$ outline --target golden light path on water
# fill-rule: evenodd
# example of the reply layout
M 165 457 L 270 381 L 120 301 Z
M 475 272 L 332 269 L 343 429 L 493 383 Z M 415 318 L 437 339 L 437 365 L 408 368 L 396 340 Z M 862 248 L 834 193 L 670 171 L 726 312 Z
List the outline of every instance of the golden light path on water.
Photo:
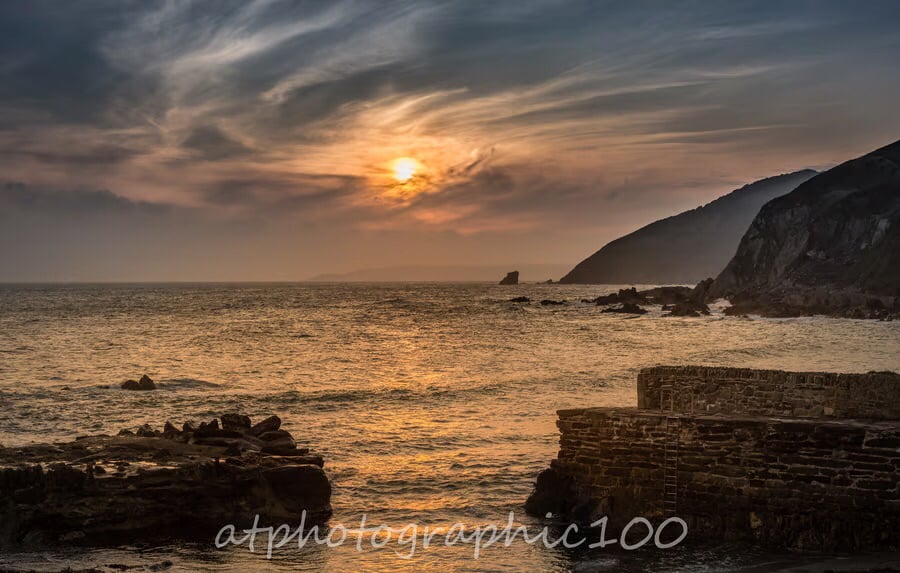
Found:
M 557 454 L 556 409 L 581 406 L 634 406 L 636 371 L 654 364 L 694 364 L 857 372 L 900 369 L 900 323 L 809 318 L 774 320 L 713 317 L 663 318 L 658 308 L 636 319 L 600 313 L 601 308 L 578 302 L 618 287 L 543 285 L 232 285 L 0 287 L 0 444 L 63 440 L 140 424 L 210 418 L 226 411 L 243 411 L 255 418 L 277 412 L 300 443 L 323 453 L 334 488 L 334 522 L 356 528 L 363 513 L 371 524 L 438 526 L 504 523 L 511 509 L 521 523 L 540 528 L 540 522 L 524 515 L 521 508 L 536 475 Z M 217 551 L 207 544 L 140 550 L 106 550 L 73 554 L 2 554 L 0 561 L 44 567 L 50 559 L 66 558 L 74 566 L 119 563 L 146 565 L 172 559 L 178 571 L 616 571 L 729 569 L 774 558 L 742 546 L 665 553 L 550 550 L 520 543 L 486 550 L 480 560 L 473 560 L 471 547 L 431 548 L 410 560 L 399 559 L 392 548 L 356 552 L 355 547 L 284 549 L 270 561 L 243 548 Z M 118 390 L 118 383 L 146 372 L 160 384 L 156 392 L 131 393 Z M 518 305 L 507 300 L 520 295 L 567 300 L 564 306 Z

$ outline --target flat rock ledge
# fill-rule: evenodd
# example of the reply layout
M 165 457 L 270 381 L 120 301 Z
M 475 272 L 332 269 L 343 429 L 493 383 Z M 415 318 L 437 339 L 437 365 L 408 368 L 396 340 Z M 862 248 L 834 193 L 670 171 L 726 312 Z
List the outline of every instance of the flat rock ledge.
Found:
M 180 430 L 169 421 L 162 432 L 145 426 L 115 435 L 86 436 L 67 443 L 0 449 L 0 549 L 38 547 L 53 545 L 105 546 L 179 539 L 212 539 L 223 525 L 248 526 L 258 514 L 261 525 L 298 524 L 305 509 L 307 526 L 324 523 L 331 517 L 331 485 L 323 469 L 323 457 L 297 447 L 292 436 L 280 428 L 280 420 L 275 415 L 253 426 L 247 416 L 229 414 L 203 424 L 185 423 Z

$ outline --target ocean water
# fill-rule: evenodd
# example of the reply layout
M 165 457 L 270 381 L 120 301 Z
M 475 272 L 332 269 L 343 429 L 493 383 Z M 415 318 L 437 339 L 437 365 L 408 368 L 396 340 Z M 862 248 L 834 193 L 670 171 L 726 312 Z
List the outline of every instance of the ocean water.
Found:
M 356 528 L 363 513 L 370 524 L 433 526 L 503 524 L 512 510 L 518 522 L 538 530 L 544 523 L 524 515 L 522 507 L 537 475 L 557 453 L 556 409 L 573 406 L 635 406 L 635 376 L 641 367 L 660 364 L 696 364 L 825 371 L 900 370 L 900 323 L 820 318 L 776 319 L 713 317 L 665 318 L 658 309 L 639 317 L 608 314 L 578 300 L 616 290 L 615 286 L 444 284 L 304 284 L 210 285 L 132 285 L 0 286 L 0 445 L 69 440 L 81 434 L 111 433 L 146 422 L 160 428 L 165 420 L 207 419 L 232 410 L 258 418 L 276 412 L 300 443 L 322 453 L 334 487 L 332 523 Z M 518 543 L 487 548 L 476 561 L 471 546 L 432 546 L 407 560 L 396 555 L 409 549 L 396 546 L 284 547 L 269 559 L 244 547 L 217 550 L 209 543 L 147 548 L 136 539 L 134 547 L 87 551 L 41 551 L 0 555 L 0 565 L 41 569 L 121 563 L 139 566 L 170 562 L 172 571 L 660 571 L 732 571 L 799 566 L 823 556 L 776 554 L 745 547 L 688 544 L 668 551 L 565 550 Z M 157 380 L 159 390 L 146 393 L 121 391 L 119 383 L 145 373 Z M 565 306 L 509 303 L 508 298 L 522 296 L 568 300 Z

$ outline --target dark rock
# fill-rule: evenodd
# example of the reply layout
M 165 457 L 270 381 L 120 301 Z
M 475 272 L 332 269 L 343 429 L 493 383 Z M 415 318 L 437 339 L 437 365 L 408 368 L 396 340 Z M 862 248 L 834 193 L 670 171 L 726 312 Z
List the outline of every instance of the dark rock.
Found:
M 245 437 L 245 433 L 235 430 L 227 430 L 207 425 L 197 430 L 193 435 L 199 438 L 241 438 Z
M 195 434 L 199 436 L 213 436 L 216 432 L 220 430 L 218 419 L 214 419 L 209 422 L 202 422 L 198 425 L 194 431 Z
M 266 444 L 261 450 L 261 453 L 278 456 L 289 456 L 300 455 L 295 445 L 291 444 L 271 442 L 273 443 Z
M 288 439 L 293 441 L 293 437 L 287 430 L 276 430 L 264 432 L 257 437 L 261 440 L 265 442 L 269 442 L 283 440 Z
M 500 281 L 499 285 L 517 285 L 519 281 L 519 271 L 511 271 Z
M 155 437 L 160 434 L 155 430 L 148 424 L 143 424 L 136 430 L 135 434 L 139 437 Z
M 546 299 L 540 301 L 541 306 L 553 306 L 564 305 L 566 301 L 561 301 Z
M 135 390 L 142 391 L 155 390 L 156 388 L 154 381 L 145 374 L 138 381 L 130 380 L 125 381 L 121 386 L 122 389 L 129 390 Z
M 250 525 L 256 513 L 264 523 L 298 523 L 302 512 L 307 511 L 307 524 L 323 524 L 331 514 L 331 489 L 321 456 L 310 454 L 307 448 L 273 448 L 269 456 L 254 450 L 256 438 L 198 438 L 206 443 L 188 444 L 160 437 L 96 436 L 52 447 L 34 446 L 0 449 L 0 547 L 3 551 L 31 544 L 75 544 L 87 546 L 105 546 L 132 543 L 137 539 L 170 543 L 174 539 L 209 540 L 224 524 L 231 523 L 240 528 Z M 116 471 L 104 471 L 103 464 Z
M 589 496 L 579 491 L 574 480 L 570 477 L 560 475 L 555 469 L 551 468 L 542 471 L 537 477 L 534 489 L 526 501 L 525 506 L 526 513 L 543 518 L 549 515 L 557 518 L 562 517 L 581 523 L 591 523 L 600 512 L 600 504 Z
M 521 303 L 528 303 L 532 300 L 528 297 L 524 296 L 521 296 L 513 298 L 508 302 Z
M 233 413 L 221 415 L 222 427 L 227 430 L 241 430 L 245 431 L 251 429 L 251 420 L 249 416 Z
M 164 425 L 163 436 L 170 439 L 173 439 L 179 436 L 182 432 L 170 421 L 166 421 Z
M 645 304 L 650 302 L 647 296 L 637 291 L 633 286 L 633 288 L 621 289 L 616 293 L 596 297 L 593 302 L 598 305 L 607 305 L 619 303 L 640 304 Z
M 601 311 L 603 313 L 613 313 L 636 314 L 638 315 L 647 313 L 647 310 L 635 304 L 627 303 L 619 307 L 613 307 L 607 308 Z
M 282 430 L 278 430 L 261 433 L 258 437 L 263 443 L 262 451 L 265 453 L 272 453 L 280 456 L 279 451 L 293 451 L 296 447 L 296 443 L 292 436 L 289 432 Z
M 710 315 L 709 307 L 705 304 L 692 301 L 684 301 L 664 308 L 664 310 L 669 310 L 670 312 L 665 316 L 696 317 L 703 315 Z
M 272 415 L 251 427 L 248 433 L 253 436 L 258 436 L 266 432 L 275 431 L 279 429 L 281 425 L 281 419 L 276 415 Z
M 677 286 L 663 286 L 641 291 L 638 294 L 648 302 L 654 304 L 675 304 L 689 299 L 692 291 L 691 287 Z
M 689 299 L 695 302 L 702 303 L 714 302 L 710 298 L 710 289 L 714 281 L 714 278 L 707 278 L 698 283 L 691 292 Z

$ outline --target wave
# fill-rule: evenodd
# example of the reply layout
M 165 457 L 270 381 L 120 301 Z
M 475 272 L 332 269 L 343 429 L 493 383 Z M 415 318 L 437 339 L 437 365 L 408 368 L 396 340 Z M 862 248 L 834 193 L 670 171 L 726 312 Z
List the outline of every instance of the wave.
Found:
M 393 403 L 427 399 L 443 399 L 452 400 L 471 395 L 481 396 L 502 394 L 511 390 L 511 384 L 489 383 L 462 388 L 453 388 L 441 387 L 421 389 L 396 388 L 378 389 L 323 390 L 306 392 L 293 390 L 260 397 L 265 403 L 290 405 L 297 404 L 333 405 L 351 403 L 375 401 Z
M 178 378 L 174 379 L 158 380 L 158 386 L 163 389 L 183 389 L 206 388 L 218 388 L 222 387 L 222 384 L 191 378 Z

